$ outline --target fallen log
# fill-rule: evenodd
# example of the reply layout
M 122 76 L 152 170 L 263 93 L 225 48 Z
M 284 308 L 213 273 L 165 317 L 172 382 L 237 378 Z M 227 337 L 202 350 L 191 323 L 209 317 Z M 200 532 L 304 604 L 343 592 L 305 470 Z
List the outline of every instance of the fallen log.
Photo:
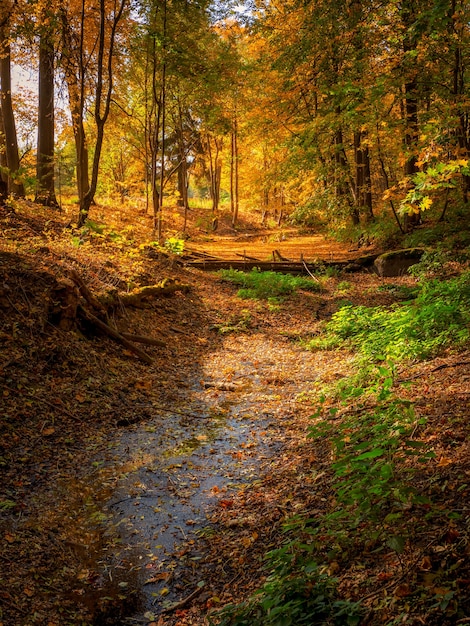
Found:
M 166 347 L 166 343 L 162 341 L 152 337 L 140 335 L 137 335 L 125 332 L 121 332 L 122 337 L 132 342 L 141 343 L 146 345 L 162 347 Z
M 80 314 L 92 325 L 123 345 L 128 349 L 136 354 L 143 361 L 150 365 L 154 362 L 151 357 L 135 345 L 116 330 L 98 318 L 82 306 L 80 304 L 79 309 Z
M 124 306 L 131 306 L 137 308 L 144 308 L 148 303 L 149 299 L 155 297 L 159 297 L 163 295 L 168 295 L 179 291 L 186 292 L 190 289 L 189 285 L 183 284 L 173 281 L 170 279 L 164 279 L 159 285 L 145 286 L 134 290 L 126 294 L 118 294 L 117 298 L 120 304 Z
M 272 253 L 273 261 L 290 262 L 292 262 L 292 260 L 282 256 L 279 250 L 275 249 Z
M 201 251 L 186 249 L 186 251 L 185 255 L 188 257 L 193 257 L 203 259 L 211 259 L 213 260 L 218 258 L 215 256 L 205 252 Z
M 252 257 L 245 254 L 236 253 L 238 257 L 240 257 L 244 259 L 259 262 L 257 263 L 262 262 L 261 260 L 255 257 Z
M 69 274 L 71 279 L 77 286 L 82 296 L 87 302 L 90 306 L 101 314 L 105 316 L 107 315 L 107 311 L 99 299 L 95 297 L 76 270 L 71 270 Z
M 288 274 L 303 274 L 307 273 L 306 266 L 310 272 L 318 271 L 327 266 L 334 267 L 341 269 L 345 267 L 348 262 L 341 261 L 335 262 L 294 262 L 272 261 L 256 261 L 233 259 L 235 260 L 219 259 L 215 261 L 185 261 L 186 266 L 208 271 L 217 271 L 221 269 L 237 269 L 243 271 L 247 271 L 256 268 L 262 271 L 271 271 L 280 272 Z
M 300 261 L 281 260 L 276 253 L 277 260 L 267 261 L 263 261 L 251 258 L 243 255 L 242 260 L 238 259 L 223 259 L 193 260 L 183 259 L 178 262 L 188 267 L 190 267 L 207 271 L 217 271 L 223 269 L 233 269 L 243 271 L 249 271 L 256 268 L 262 271 L 271 271 L 289 274 L 313 274 L 316 272 L 320 272 L 327 267 L 331 267 L 348 272 L 353 272 L 367 270 L 371 269 L 378 254 L 369 255 L 355 259 L 350 259 L 338 261 L 327 261 L 323 260 L 307 261 L 301 257 Z

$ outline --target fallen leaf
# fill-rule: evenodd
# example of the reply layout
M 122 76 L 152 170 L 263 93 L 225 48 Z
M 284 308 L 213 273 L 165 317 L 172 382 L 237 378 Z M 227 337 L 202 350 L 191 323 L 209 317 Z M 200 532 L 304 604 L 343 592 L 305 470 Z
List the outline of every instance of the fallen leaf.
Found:
M 445 457 L 441 457 L 437 465 L 439 467 L 446 467 L 452 464 L 453 464 L 453 460 L 449 458 Z
M 395 589 L 394 594 L 397 597 L 405 597 L 411 594 L 411 589 L 409 585 L 405 583 L 401 584 Z
M 424 556 L 421 562 L 421 569 L 427 571 L 432 569 L 432 564 L 431 560 L 429 556 Z
M 232 500 L 226 500 L 224 499 L 219 501 L 219 505 L 223 508 L 232 508 L 234 503 L 234 501 Z

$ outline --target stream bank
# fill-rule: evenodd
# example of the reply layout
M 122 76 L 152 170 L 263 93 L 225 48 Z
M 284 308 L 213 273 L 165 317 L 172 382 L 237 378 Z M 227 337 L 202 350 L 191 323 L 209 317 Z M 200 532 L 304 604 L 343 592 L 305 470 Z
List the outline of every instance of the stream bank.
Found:
M 8 216 L 12 239 L 0 253 L 0 267 L 7 294 L 1 304 L 6 314 L 1 318 L 2 358 L 0 365 L 3 407 L 0 458 L 3 479 L 0 500 L 1 567 L 0 622 L 5 626 L 119 624 L 125 616 L 145 615 L 147 586 L 153 613 L 191 594 L 202 579 L 207 585 L 195 601 L 220 604 L 261 581 L 263 551 L 274 542 L 280 520 L 299 504 L 292 495 L 299 486 L 290 487 L 270 465 L 280 460 L 286 468 L 302 465 L 287 449 L 305 445 L 305 428 L 312 409 L 308 392 L 317 379 L 333 381 L 347 372 L 348 360 L 302 351 L 296 340 L 311 336 L 344 296 L 335 292 L 339 279 L 331 278 L 320 295 L 300 291 L 279 305 L 238 299 L 235 288 L 214 276 L 119 251 L 119 264 L 111 260 L 118 250 L 105 243 L 77 249 L 64 240 L 62 226 L 36 210 L 32 218 L 16 214 Z M 69 267 L 76 267 L 92 288 L 120 284 L 151 284 L 170 275 L 191 286 L 190 292 L 156 300 L 146 309 L 126 309 L 115 321 L 123 331 L 161 338 L 166 347 L 147 349 L 154 365 L 146 365 L 107 338 L 60 332 L 46 323 L 44 305 L 55 277 Z M 186 572 L 177 578 L 169 566 L 173 548 L 186 543 L 199 554 L 175 561 Z M 166 535 L 160 530 L 171 520 L 160 516 L 162 497 L 171 509 L 185 508 Z M 211 551 L 219 539 L 233 546 L 230 557 L 223 562 Z M 269 502 L 256 481 L 274 471 Z M 229 526 L 219 531 L 218 518 L 223 511 L 230 517 Z M 165 624 L 182 617 L 175 612 L 164 614 Z M 362 284 L 355 297 L 367 301 L 367 291 Z M 142 582 L 163 573 L 160 580 L 142 587 Z M 250 581 L 240 571 L 249 563 Z M 48 224 L 47 247 L 41 235 Z M 282 486 L 290 495 L 278 495 Z M 256 509 L 265 500 L 267 509 Z M 243 510 L 242 499 L 250 511 Z

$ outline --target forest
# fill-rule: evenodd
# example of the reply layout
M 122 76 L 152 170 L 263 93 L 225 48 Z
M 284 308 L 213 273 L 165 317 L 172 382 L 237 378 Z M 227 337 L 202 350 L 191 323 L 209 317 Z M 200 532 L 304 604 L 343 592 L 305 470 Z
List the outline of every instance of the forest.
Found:
M 84 225 L 96 195 L 115 198 L 153 214 L 155 229 L 160 239 L 174 204 L 188 210 L 191 198 L 208 200 L 208 219 L 215 220 L 222 204 L 229 205 L 234 225 L 240 210 L 258 212 L 260 220 L 289 218 L 298 224 L 361 228 L 377 222 L 382 230 L 404 232 L 426 218 L 443 219 L 451 201 L 467 204 L 470 175 L 468 168 L 469 134 L 467 69 L 469 52 L 468 5 L 459 1 L 347 2 L 261 2 L 250 5 L 186 1 L 56 2 L 5 0 L 1 8 L 2 182 L 3 195 L 33 196 L 38 203 L 54 207 L 72 193 L 79 203 L 77 225 Z M 12 87 L 12 72 L 21 76 Z
M 0 0 L 0 605 L 0 626 L 399 626 L 454 626 L 470 623 L 470 469 L 468 404 L 470 369 L 470 3 L 457 0 Z

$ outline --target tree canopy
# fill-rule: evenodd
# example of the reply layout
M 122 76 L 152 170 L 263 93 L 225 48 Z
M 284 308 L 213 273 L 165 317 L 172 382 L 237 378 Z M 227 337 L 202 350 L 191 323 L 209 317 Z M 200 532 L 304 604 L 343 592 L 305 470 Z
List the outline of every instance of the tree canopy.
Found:
M 2 4 L 0 19 L 1 73 L 1 175 L 10 195 L 33 194 L 38 202 L 55 205 L 59 162 L 62 188 L 76 194 L 80 204 L 77 221 L 83 224 L 97 194 L 114 195 L 122 201 L 128 196 L 144 198 L 159 238 L 165 228 L 165 206 L 178 205 L 188 210 L 191 197 L 210 198 L 210 215 L 214 225 L 221 205 L 229 203 L 234 226 L 240 211 L 259 211 L 260 220 L 288 216 L 299 223 L 367 228 L 373 222 L 405 232 L 431 215 L 435 220 L 444 217 L 449 203 L 467 205 L 470 185 L 468 71 L 470 52 L 469 6 L 462 0 L 329 1 L 267 0 L 252 6 L 182 0 L 55 0 L 10 0 Z M 11 89 L 11 67 L 35 68 L 38 96 Z M 38 140 L 25 147 L 17 131 L 27 126 Z M 32 120 L 22 117 L 25 99 L 38 113 Z M 58 103 L 66 114 L 54 117 Z

